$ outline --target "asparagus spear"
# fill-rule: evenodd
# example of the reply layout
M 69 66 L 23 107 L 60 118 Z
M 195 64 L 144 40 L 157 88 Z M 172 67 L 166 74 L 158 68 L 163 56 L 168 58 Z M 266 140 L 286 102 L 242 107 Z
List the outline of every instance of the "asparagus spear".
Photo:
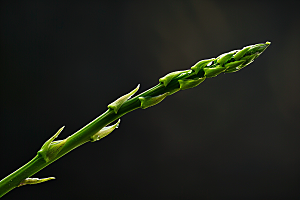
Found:
M 106 126 L 127 113 L 139 108 L 145 109 L 157 104 L 167 97 L 179 91 L 195 87 L 201 83 L 207 78 L 214 77 L 222 73 L 231 73 L 239 71 L 254 61 L 270 44 L 270 42 L 248 46 L 240 50 L 234 50 L 214 58 L 202 60 L 198 62 L 188 70 L 178 71 L 170 73 L 159 79 L 158 85 L 132 98 L 131 97 L 139 90 L 139 84 L 134 90 L 118 99 L 112 103 L 108 105 L 108 110 L 97 118 L 75 133 L 63 140 L 55 140 L 63 129 L 63 127 L 53 136 L 45 142 L 34 158 L 26 164 L 8 176 L 0 181 L 0 197 L 1 197 L 16 187 L 28 184 L 35 184 L 55 179 L 52 177 L 42 179 L 34 178 L 28 178 L 74 149 L 87 142 L 94 142 L 101 139 L 106 136 L 119 126 L 120 120 L 115 124 L 111 126 Z

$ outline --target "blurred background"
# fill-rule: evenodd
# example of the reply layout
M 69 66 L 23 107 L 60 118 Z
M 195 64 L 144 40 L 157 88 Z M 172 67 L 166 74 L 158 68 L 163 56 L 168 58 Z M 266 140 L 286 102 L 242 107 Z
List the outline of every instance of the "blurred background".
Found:
M 83 145 L 33 176 L 40 178 L 55 176 L 56 180 L 37 185 L 18 188 L 7 194 L 4 199 L 86 199 L 160 199 L 164 200 L 191 199 L 300 199 L 300 78 L 299 54 L 300 38 L 300 17 L 298 1 L 235 1 L 207 0 L 149 1 L 3 1 L 1 3 L 1 91 L 0 180 L 33 158 L 44 142 L 62 126 L 66 126 L 58 139 L 65 138 L 81 128 L 106 110 L 108 104 L 141 84 L 140 93 L 157 84 L 159 78 L 172 71 L 188 69 L 199 60 L 215 57 L 223 53 L 249 45 L 271 41 L 271 46 L 253 63 L 237 73 L 225 74 L 207 80 L 197 87 L 177 93 L 156 106 L 145 110 L 137 110 L 122 117 L 120 128 L 99 142 Z

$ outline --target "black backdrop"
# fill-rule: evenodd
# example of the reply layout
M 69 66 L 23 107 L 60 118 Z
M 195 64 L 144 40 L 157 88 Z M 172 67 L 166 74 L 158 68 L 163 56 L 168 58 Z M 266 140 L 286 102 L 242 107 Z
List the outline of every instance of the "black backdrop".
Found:
M 300 195 L 300 116 L 300 81 L 299 76 L 300 16 L 297 1 L 198 1 L 194 0 L 176 1 L 150 1 L 1 1 L 1 133 L 0 137 L 1 179 L 33 158 L 43 143 L 62 126 L 67 126 L 58 139 L 67 137 L 106 110 L 106 106 L 120 96 L 130 91 L 140 82 L 143 91 L 157 84 L 160 77 L 172 71 L 187 69 L 199 60 L 218 56 L 222 53 L 248 45 L 268 41 L 273 42 L 267 51 L 248 67 L 236 73 L 223 75 L 207 80 L 196 88 L 180 92 L 166 99 L 157 106 L 144 110 L 137 110 L 122 117 L 120 128 L 99 142 L 87 144 L 75 150 L 36 174 L 39 178 L 55 176 L 56 180 L 37 185 L 18 188 L 7 194 L 3 199 L 198 199 L 297 199 Z

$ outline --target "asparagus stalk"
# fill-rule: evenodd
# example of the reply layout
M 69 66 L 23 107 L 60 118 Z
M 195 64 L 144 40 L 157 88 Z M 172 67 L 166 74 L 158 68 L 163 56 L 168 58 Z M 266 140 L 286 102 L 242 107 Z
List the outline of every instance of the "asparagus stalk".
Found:
M 63 129 L 63 127 L 53 136 L 45 142 L 34 158 L 26 164 L 0 181 L 0 198 L 8 192 L 17 187 L 28 184 L 35 184 L 55 179 L 52 177 L 42 179 L 34 178 L 28 178 L 74 149 L 87 142 L 94 142 L 101 139 L 106 136 L 119 126 L 120 120 L 113 126 L 106 126 L 127 113 L 139 108 L 145 109 L 157 104 L 167 97 L 179 91 L 195 87 L 201 83 L 207 78 L 215 77 L 221 73 L 231 73 L 239 71 L 252 62 L 270 45 L 270 41 L 265 43 L 258 44 L 245 47 L 240 50 L 234 50 L 214 58 L 199 61 L 188 70 L 178 71 L 170 73 L 159 79 L 159 83 L 155 86 L 131 99 L 131 97 L 139 90 L 139 84 L 134 90 L 118 99 L 112 103 L 108 105 L 108 110 L 81 129 L 72 135 L 63 140 L 55 140 Z

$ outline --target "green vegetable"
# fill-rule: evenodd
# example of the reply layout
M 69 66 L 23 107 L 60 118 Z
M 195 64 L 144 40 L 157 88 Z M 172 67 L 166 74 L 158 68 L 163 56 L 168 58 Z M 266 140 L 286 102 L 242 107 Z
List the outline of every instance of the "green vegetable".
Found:
M 204 60 L 198 62 L 188 70 L 179 71 L 170 73 L 159 79 L 159 84 L 148 90 L 132 98 L 131 97 L 139 90 L 139 84 L 134 90 L 118 99 L 112 103 L 108 105 L 108 110 L 74 134 L 62 140 L 55 140 L 63 129 L 62 127 L 57 133 L 44 143 L 44 144 L 33 159 L 23 166 L 2 180 L 0 182 L 0 197 L 1 197 L 16 187 L 28 184 L 34 184 L 54 179 L 52 177 L 43 179 L 29 178 L 45 167 L 81 145 L 90 141 L 94 142 L 106 136 L 119 126 L 120 120 L 115 124 L 111 126 L 106 126 L 108 125 L 127 113 L 139 108 L 143 108 L 144 109 L 157 104 L 167 97 L 181 90 L 192 88 L 200 84 L 207 78 L 214 77 L 223 72 L 226 73 L 230 73 L 238 71 L 248 65 L 264 51 L 270 44 L 270 41 L 263 44 L 258 44 L 245 47 L 241 50 L 235 50 L 228 53 L 225 53 L 218 57 Z

